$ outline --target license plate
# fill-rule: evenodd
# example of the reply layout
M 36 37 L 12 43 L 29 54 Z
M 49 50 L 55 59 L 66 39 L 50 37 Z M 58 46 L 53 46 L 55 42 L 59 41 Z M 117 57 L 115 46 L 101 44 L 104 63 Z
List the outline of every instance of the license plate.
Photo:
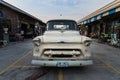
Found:
M 59 67 L 68 67 L 69 66 L 68 62 L 58 62 L 57 65 Z

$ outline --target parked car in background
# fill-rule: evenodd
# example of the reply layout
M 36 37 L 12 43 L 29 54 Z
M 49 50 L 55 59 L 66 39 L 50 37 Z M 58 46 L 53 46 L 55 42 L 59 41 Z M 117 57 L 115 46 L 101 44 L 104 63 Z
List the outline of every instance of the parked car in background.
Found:
M 44 34 L 42 36 L 38 36 L 33 39 L 34 48 L 33 53 L 34 58 L 31 63 L 34 65 L 42 66 L 55 67 L 68 67 L 83 66 L 92 65 L 93 63 L 91 59 L 91 55 L 89 51 L 87 49 L 90 45 L 92 41 L 91 38 L 84 36 L 80 35 L 79 32 L 78 27 L 75 21 L 71 20 L 51 20 L 47 22 L 46 30 Z

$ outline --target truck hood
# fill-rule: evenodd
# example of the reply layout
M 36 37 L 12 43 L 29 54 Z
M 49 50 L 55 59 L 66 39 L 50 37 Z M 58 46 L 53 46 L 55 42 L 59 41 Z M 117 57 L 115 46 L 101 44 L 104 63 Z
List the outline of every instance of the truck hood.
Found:
M 81 43 L 85 41 L 86 40 L 92 40 L 90 38 L 83 36 L 80 35 L 78 31 L 46 31 L 43 36 L 41 36 L 43 42 L 46 43 L 52 43 L 50 42 L 55 43 Z

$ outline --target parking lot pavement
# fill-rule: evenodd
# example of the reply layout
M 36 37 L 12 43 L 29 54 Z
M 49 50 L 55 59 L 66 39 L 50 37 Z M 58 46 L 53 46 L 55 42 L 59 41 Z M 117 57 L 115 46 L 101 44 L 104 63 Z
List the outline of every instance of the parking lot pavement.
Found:
M 115 72 L 120 74 L 120 61 L 119 63 L 120 59 L 120 49 L 119 48 L 115 48 L 115 47 L 103 44 L 101 44 L 94 42 L 90 49 L 94 57 L 95 57 L 102 62 L 113 69 Z
M 9 43 L 6 47 L 0 48 L 0 71 L 7 67 L 7 66 L 16 60 L 21 56 L 25 54 L 27 52 L 33 48 L 32 44 L 30 39 L 28 39 L 22 42 L 13 42 Z
M 2 68 L 1 69 L 0 74 L 1 72 L 0 79 L 1 80 L 120 80 L 120 69 L 119 65 L 120 65 L 119 61 L 120 55 L 120 49 L 112 47 L 107 45 L 101 44 L 94 42 L 93 43 L 89 49 L 92 53 L 92 58 L 94 62 L 94 64 L 90 66 L 80 67 L 62 68 L 44 68 L 37 66 L 35 66 L 31 65 L 31 61 L 33 57 L 32 56 L 32 50 L 31 50 L 33 47 L 31 43 L 31 40 L 27 40 L 26 42 L 22 42 L 18 43 L 13 46 L 10 45 L 2 50 L 11 50 L 12 48 L 13 53 L 9 52 L 10 51 L 5 51 L 8 56 L 4 55 L 5 53 L 0 54 L 1 55 L 7 58 L 3 58 L 1 56 L 0 59 L 3 60 L 3 62 L 0 63 L 6 64 L 6 67 Z M 17 58 L 12 61 L 7 61 L 7 59 L 10 60 L 13 55 L 15 55 Z M 15 51 L 15 52 L 13 51 L 14 49 Z M 4 59 L 5 59 L 5 61 L 4 63 Z M 11 63 L 10 64 L 10 65 L 7 64 Z M 0 51 L 2 51 L 1 49 Z M 18 53 L 18 57 L 17 55 Z M 16 48 L 18 49 L 15 49 Z

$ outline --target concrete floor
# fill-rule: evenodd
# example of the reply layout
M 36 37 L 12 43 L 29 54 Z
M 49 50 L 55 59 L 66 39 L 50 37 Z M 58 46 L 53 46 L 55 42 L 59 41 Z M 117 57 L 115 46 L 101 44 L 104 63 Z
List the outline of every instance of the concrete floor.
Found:
M 90 48 L 89 49 L 91 52 L 93 57 L 91 58 L 94 60 L 94 64 L 92 66 L 68 68 L 45 68 L 37 66 L 34 66 L 30 64 L 31 61 L 33 57 L 32 56 L 32 50 L 33 46 L 31 40 L 25 40 L 24 42 L 12 43 L 7 46 L 8 47 L 0 48 L 0 80 L 120 80 L 120 50 L 119 48 L 115 48 L 111 46 L 106 45 L 93 42 Z

